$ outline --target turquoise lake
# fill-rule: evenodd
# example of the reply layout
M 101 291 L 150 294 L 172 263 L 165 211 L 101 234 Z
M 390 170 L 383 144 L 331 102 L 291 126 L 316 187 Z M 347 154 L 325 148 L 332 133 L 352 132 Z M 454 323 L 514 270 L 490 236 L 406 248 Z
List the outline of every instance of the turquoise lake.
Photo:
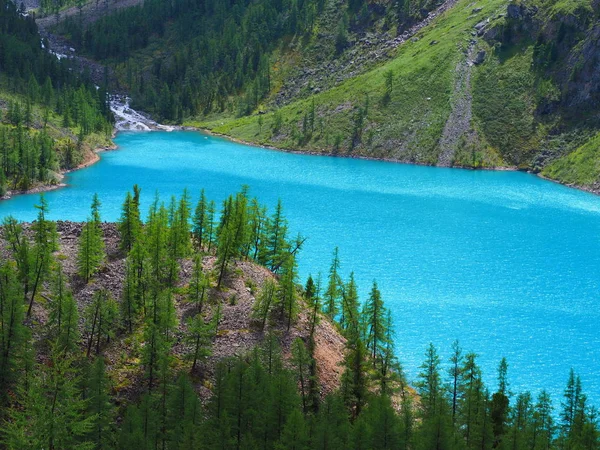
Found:
M 299 259 L 302 283 L 310 272 L 327 274 L 334 247 L 338 245 L 345 277 L 353 269 L 364 300 L 375 278 L 394 317 L 398 354 L 410 380 L 415 380 L 428 342 L 434 342 L 447 367 L 451 343 L 458 337 L 464 350 L 476 352 L 490 387 L 496 389 L 496 368 L 502 355 L 508 359 L 511 391 L 548 389 L 558 409 L 570 367 L 581 375 L 584 390 L 595 404 L 600 407 L 600 198 L 522 173 L 446 169 L 352 159 L 298 155 L 250 147 L 192 132 L 119 133 L 116 142 L 121 150 L 102 154 L 100 163 L 66 176 L 67 188 L 47 193 L 53 219 L 85 220 L 93 193 L 101 196 L 103 220 L 117 220 L 125 193 L 136 183 L 141 186 L 144 214 L 158 189 L 164 201 L 188 187 L 196 203 L 201 188 L 218 203 L 246 183 L 257 198 L 272 208 L 281 197 L 291 230 L 309 237 Z M 33 220 L 38 195 L 26 195 L 0 203 L 0 218 L 11 214 L 22 220 Z

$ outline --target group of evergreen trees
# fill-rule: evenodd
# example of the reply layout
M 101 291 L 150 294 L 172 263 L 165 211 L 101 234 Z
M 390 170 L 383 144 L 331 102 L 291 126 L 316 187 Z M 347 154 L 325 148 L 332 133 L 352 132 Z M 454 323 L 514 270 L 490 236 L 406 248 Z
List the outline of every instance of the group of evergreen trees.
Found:
M 76 16 L 65 19 L 61 31 L 74 42 L 83 43 L 83 49 L 96 60 L 109 61 L 118 65 L 121 80 L 128 88 L 133 100 L 132 106 L 151 113 L 160 121 L 180 122 L 185 118 L 208 114 L 215 111 L 246 115 L 254 112 L 261 102 L 272 90 L 273 52 L 278 49 L 283 52 L 299 50 L 286 47 L 292 37 L 308 37 L 299 42 L 309 43 L 311 35 L 325 11 L 327 0 L 176 0 L 167 2 L 160 0 L 149 0 L 138 6 L 118 11 L 84 28 Z M 350 0 L 328 10 L 335 11 L 333 18 L 341 16 L 337 29 L 336 47 L 339 54 L 348 46 L 348 33 L 366 31 L 374 18 L 387 17 L 394 28 L 403 29 L 425 15 L 440 3 L 434 0 L 407 0 L 379 2 L 376 6 L 364 0 Z M 149 65 L 140 52 L 156 41 L 162 51 Z
M 7 95 L 5 114 L 0 111 L 0 196 L 8 189 L 27 189 L 36 183 L 49 183 L 54 181 L 53 172 L 74 167 L 81 159 L 81 146 L 85 137 L 92 133 L 110 133 L 112 129 L 112 120 L 105 87 L 96 88 L 86 74 L 79 73 L 68 58 L 59 59 L 47 51 L 48 43 L 42 41 L 33 17 L 24 13 L 10 0 L 0 0 L 0 93 Z M 48 127 L 53 124 L 75 134 L 76 138 L 60 143 L 50 134 Z
M 595 449 L 600 447 L 596 410 L 588 405 L 578 377 L 571 371 L 562 401 L 555 410 L 545 390 L 534 397 L 527 392 L 514 395 L 509 388 L 508 365 L 502 358 L 498 372 L 498 388 L 493 392 L 484 384 L 476 353 L 464 353 L 456 341 L 450 359 L 444 363 L 430 344 L 413 389 L 407 384 L 395 354 L 392 322 L 375 281 L 367 299 L 361 303 L 353 274 L 343 281 L 337 248 L 326 280 L 309 277 L 303 288 L 298 283 L 295 258 L 304 238 L 291 238 L 280 202 L 272 214 L 244 189 L 224 201 L 217 216 L 215 203 L 202 194 L 194 208 L 187 192 L 165 204 L 156 197 L 144 223 L 141 219 L 139 187 L 126 195 L 118 227 L 125 274 L 119 299 L 108 289 L 95 286 L 95 277 L 115 256 L 106 255 L 100 201 L 94 195 L 90 215 L 79 234 L 75 273 L 65 275 L 55 222 L 48 221 L 48 205 L 42 195 L 36 221 L 29 225 L 7 217 L 1 229 L 7 259 L 0 264 L 0 413 L 3 423 L 0 439 L 6 448 L 238 449 L 243 448 L 338 449 Z M 248 354 L 223 360 L 211 368 L 205 365 L 219 330 L 223 304 L 213 293 L 227 287 L 237 260 L 252 260 L 271 269 L 277 275 L 266 280 L 256 295 L 252 315 L 255 332 L 263 334 L 262 343 Z M 340 388 L 322 397 L 316 349 L 319 323 L 330 320 L 344 336 L 346 344 Z M 294 341 L 286 358 L 279 345 L 301 313 L 308 334 Z M 116 386 L 132 361 L 138 361 L 137 386 L 125 395 Z M 82 303 L 71 290 L 72 283 L 89 284 L 94 294 Z M 180 287 L 181 262 L 192 261 L 185 288 Z M 210 398 L 202 403 L 195 389 L 201 384 L 210 388 Z M 128 352 L 119 357 L 105 353 L 116 346 Z M 212 270 L 205 269 L 206 256 L 216 259 Z M 178 314 L 176 304 L 189 306 L 183 318 Z M 183 342 L 184 353 L 171 351 Z

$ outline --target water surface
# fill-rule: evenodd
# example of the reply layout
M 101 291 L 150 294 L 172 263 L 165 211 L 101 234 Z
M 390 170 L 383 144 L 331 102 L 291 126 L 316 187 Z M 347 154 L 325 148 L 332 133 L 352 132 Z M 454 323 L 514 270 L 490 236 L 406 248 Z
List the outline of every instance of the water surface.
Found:
M 571 366 L 581 375 L 585 391 L 596 404 L 600 404 L 600 311 L 597 291 L 600 278 L 600 198 L 522 173 L 475 171 L 415 166 L 363 160 L 299 155 L 254 148 L 193 132 L 151 133 L 122 133 L 115 139 L 121 151 L 104 153 L 99 164 L 66 176 L 67 188 L 47 193 L 53 219 L 83 220 L 87 217 L 92 195 L 97 191 L 103 203 L 102 212 L 104 220 L 117 220 L 125 193 L 135 182 L 142 187 L 142 205 L 144 214 L 157 189 L 165 201 L 188 186 L 195 203 L 201 188 L 218 203 L 246 183 L 261 202 L 273 207 L 281 197 L 293 233 L 300 231 L 309 238 L 300 257 L 300 271 L 303 281 L 310 271 L 327 273 L 333 248 L 339 246 L 344 276 L 353 270 L 364 299 L 375 278 L 394 317 L 398 353 L 410 379 L 414 380 L 428 342 L 434 342 L 446 362 L 453 339 L 459 338 L 464 349 L 476 351 L 490 387 L 496 388 L 496 368 L 501 356 L 507 356 L 512 390 L 548 388 L 558 408 Z M 0 203 L 0 217 L 11 214 L 23 220 L 34 219 L 37 196 L 31 194 Z

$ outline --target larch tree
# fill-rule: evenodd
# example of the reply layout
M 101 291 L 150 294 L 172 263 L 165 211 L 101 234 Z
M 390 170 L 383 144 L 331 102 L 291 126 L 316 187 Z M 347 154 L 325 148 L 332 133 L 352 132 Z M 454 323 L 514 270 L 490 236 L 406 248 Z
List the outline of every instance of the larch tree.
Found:
M 30 317 L 36 295 L 40 287 L 46 279 L 50 269 L 53 252 L 58 249 L 58 240 L 55 223 L 48 220 L 47 216 L 49 209 L 45 196 L 41 193 L 40 198 L 40 204 L 34 206 L 38 211 L 36 221 L 33 223 L 32 228 L 34 235 L 34 243 L 31 249 L 31 261 L 32 267 L 29 273 L 31 277 L 25 286 L 30 286 L 30 294 L 29 305 L 27 311 L 27 317 Z
M 328 283 L 324 295 L 324 313 L 331 319 L 335 319 L 339 312 L 339 302 L 343 285 L 339 272 L 340 268 L 339 250 L 336 246 L 333 253 L 333 259 L 329 270 Z
M 101 204 L 96 193 L 91 204 L 91 216 L 84 225 L 79 239 L 77 261 L 78 275 L 87 283 L 90 279 L 99 269 L 105 258 L 103 235 L 101 227 L 101 222 L 99 209 Z
M 192 277 L 188 289 L 188 301 L 196 306 L 198 313 L 201 313 L 206 300 L 208 290 L 210 286 L 210 282 L 208 277 L 203 270 L 203 257 L 199 254 L 195 254 L 193 259 L 194 263 L 192 271 Z
M 366 347 L 370 352 L 374 369 L 383 352 L 385 342 L 387 333 L 386 312 L 382 298 L 376 282 L 374 281 L 369 297 L 363 308 L 363 315 L 365 323 L 365 331 L 364 331 Z
M 23 325 L 25 313 L 22 299 L 21 290 L 17 277 L 17 269 L 11 261 L 0 265 L 0 394 L 0 399 L 3 403 L 11 385 L 19 378 L 18 370 L 20 365 L 20 357 L 29 338 L 29 329 Z
M 208 228 L 208 202 L 203 188 L 200 194 L 200 198 L 195 208 L 192 227 L 192 235 L 195 247 L 197 251 L 202 251 L 208 242 Z

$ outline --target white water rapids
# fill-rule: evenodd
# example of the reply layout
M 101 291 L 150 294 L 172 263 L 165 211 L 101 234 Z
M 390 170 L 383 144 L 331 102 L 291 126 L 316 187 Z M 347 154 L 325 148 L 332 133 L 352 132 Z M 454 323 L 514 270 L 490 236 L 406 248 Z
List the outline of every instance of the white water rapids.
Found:
M 130 108 L 129 104 L 130 100 L 129 97 L 111 96 L 110 103 L 110 107 L 115 117 L 116 122 L 114 127 L 119 131 L 151 131 L 156 130 L 173 131 L 176 127 L 159 124 L 151 119 L 136 111 Z

